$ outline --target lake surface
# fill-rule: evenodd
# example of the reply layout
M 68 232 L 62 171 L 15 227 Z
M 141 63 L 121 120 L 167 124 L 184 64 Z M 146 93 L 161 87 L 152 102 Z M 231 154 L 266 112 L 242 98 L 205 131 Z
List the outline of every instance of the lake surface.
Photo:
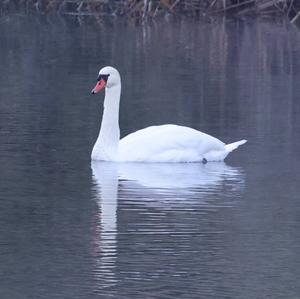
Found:
M 112 21 L 96 24 L 84 24 L 64 19 L 15 15 L 0 17 L 0 285 L 0 299 L 61 298 L 65 299 L 122 298 L 254 298 L 300 298 L 300 89 L 300 32 L 296 27 L 276 20 L 224 20 L 205 22 L 163 20 L 142 25 Z M 103 94 L 91 97 L 90 92 L 95 83 L 98 70 L 105 65 L 116 65 L 122 76 L 122 92 L 120 122 L 122 136 L 149 125 L 171 123 L 190 126 L 215 136 L 228 143 L 245 138 L 249 142 L 230 155 L 224 163 L 190 164 L 134 164 L 90 163 L 90 154 L 99 130 L 102 108 Z

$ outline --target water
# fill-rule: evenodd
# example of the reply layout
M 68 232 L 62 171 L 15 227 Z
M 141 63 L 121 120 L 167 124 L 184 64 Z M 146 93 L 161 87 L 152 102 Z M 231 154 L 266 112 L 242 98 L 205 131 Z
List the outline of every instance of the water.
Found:
M 61 19 L 14 16 L 0 18 L 0 204 L 0 299 L 58 298 L 299 298 L 300 202 L 300 123 L 299 118 L 300 42 L 298 29 L 286 23 L 272 20 L 217 21 L 204 23 L 189 21 L 168 21 L 139 26 L 132 23 L 84 24 L 80 26 L 75 22 Z M 153 124 L 175 123 L 194 127 L 215 136 L 228 143 L 244 138 L 250 141 L 230 156 L 225 163 L 169 165 L 90 163 L 90 153 L 99 129 L 103 95 L 91 96 L 90 91 L 94 84 L 100 67 L 112 64 L 121 71 L 123 85 L 120 122 L 122 135 Z

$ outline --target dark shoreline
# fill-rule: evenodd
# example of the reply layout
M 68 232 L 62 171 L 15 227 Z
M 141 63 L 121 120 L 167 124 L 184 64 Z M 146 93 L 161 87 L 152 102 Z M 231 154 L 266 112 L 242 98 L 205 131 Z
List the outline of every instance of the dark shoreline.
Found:
M 92 17 L 98 19 L 109 17 L 124 17 L 126 18 L 140 20 L 165 16 L 192 17 L 200 18 L 205 17 L 236 16 L 242 17 L 243 16 L 255 15 L 280 16 L 287 17 L 292 23 L 296 21 L 300 15 L 300 0 L 205 0 L 111 0 L 5 0 L 0 2 L 0 11 L 2 16 L 14 12 L 20 12 L 44 14 L 51 14 L 68 15 L 82 17 Z

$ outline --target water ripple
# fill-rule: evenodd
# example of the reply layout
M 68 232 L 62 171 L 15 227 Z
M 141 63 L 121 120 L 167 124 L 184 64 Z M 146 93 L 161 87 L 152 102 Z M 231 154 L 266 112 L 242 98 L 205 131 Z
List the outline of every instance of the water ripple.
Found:
M 244 175 L 241 169 L 230 167 L 223 163 L 218 163 L 209 165 L 197 164 L 154 164 L 150 166 L 140 163 L 128 163 L 120 164 L 101 162 L 92 162 L 95 198 L 98 206 L 97 221 L 93 223 L 93 254 L 96 260 L 94 273 L 97 282 L 95 286 L 97 290 L 105 288 L 111 289 L 115 284 L 120 284 L 127 280 L 132 282 L 155 281 L 163 276 L 183 278 L 190 275 L 190 270 L 187 266 L 193 268 L 193 261 L 184 264 L 184 268 L 176 268 L 176 260 L 199 255 L 214 256 L 214 252 L 195 250 L 191 242 L 215 242 L 224 234 L 224 230 L 201 227 L 201 222 L 207 222 L 211 214 L 218 213 L 219 209 L 233 208 L 236 203 L 232 198 L 233 194 L 243 190 L 244 180 Z M 165 296 L 169 298 L 171 290 L 167 289 Z M 214 251 L 218 252 L 218 247 L 216 243 Z M 154 292 L 150 297 L 156 298 Z M 159 267 L 164 264 L 164 268 Z

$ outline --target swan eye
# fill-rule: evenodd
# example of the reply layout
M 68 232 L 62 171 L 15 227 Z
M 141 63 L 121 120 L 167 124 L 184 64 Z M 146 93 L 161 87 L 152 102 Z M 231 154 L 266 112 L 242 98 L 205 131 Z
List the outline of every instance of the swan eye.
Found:
M 109 74 L 105 75 L 103 74 L 99 74 L 98 79 L 97 77 L 97 81 L 104 80 L 106 83 L 108 79 L 108 78 L 110 75 Z

